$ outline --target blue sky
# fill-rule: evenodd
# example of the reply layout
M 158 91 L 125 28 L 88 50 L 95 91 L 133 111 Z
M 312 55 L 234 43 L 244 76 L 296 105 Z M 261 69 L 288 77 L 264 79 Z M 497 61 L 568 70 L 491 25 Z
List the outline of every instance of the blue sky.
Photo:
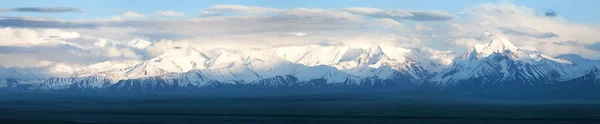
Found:
M 334 8 L 357 7 L 370 7 L 384 9 L 396 8 L 412 10 L 439 10 L 451 13 L 456 13 L 464 10 L 470 7 L 489 2 L 509 2 L 518 5 L 526 6 L 533 9 L 538 12 L 544 12 L 547 10 L 554 10 L 562 16 L 570 21 L 582 23 L 589 23 L 593 24 L 600 21 L 600 16 L 594 16 L 588 12 L 596 12 L 600 10 L 596 5 L 600 5 L 600 1 L 596 0 L 575 0 L 571 1 L 559 0 L 480 0 L 404 0 L 400 1 L 396 0 L 313 0 L 292 1 L 272 0 L 171 0 L 167 1 L 161 0 L 87 0 L 83 1 L 77 0 L 0 0 L 0 8 L 31 7 L 71 7 L 85 9 L 84 13 L 72 13 L 60 14 L 9 12 L 0 13 L 3 16 L 24 16 L 47 17 L 69 19 L 96 18 L 107 17 L 118 14 L 122 10 L 128 10 L 145 14 L 151 14 L 158 10 L 172 10 L 185 13 L 190 16 L 198 16 L 201 10 L 217 4 L 225 4 L 248 5 L 277 8 L 296 8 L 300 7 L 311 8 Z

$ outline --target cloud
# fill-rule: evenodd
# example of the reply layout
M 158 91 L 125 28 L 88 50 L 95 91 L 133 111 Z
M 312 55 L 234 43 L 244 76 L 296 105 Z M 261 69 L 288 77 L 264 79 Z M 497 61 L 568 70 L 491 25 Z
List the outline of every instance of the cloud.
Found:
M 0 66 L 7 67 L 38 67 L 44 65 L 39 65 L 39 62 L 44 61 L 49 61 L 58 63 L 62 63 L 75 66 L 82 65 L 87 65 L 107 61 L 130 60 L 139 60 L 143 58 L 143 55 L 141 55 L 137 52 L 130 48 L 113 46 L 99 47 L 92 49 L 83 49 L 76 47 L 68 45 L 46 45 L 42 46 L 32 46 L 28 47 L 10 46 L 0 46 L 0 58 L 11 58 L 0 61 Z
M 183 12 L 177 12 L 170 10 L 158 10 L 156 13 L 156 15 L 163 16 L 185 16 L 185 13 Z
M 397 20 L 403 20 L 426 21 L 445 21 L 454 19 L 456 16 L 445 12 L 432 10 L 433 11 L 413 10 L 405 10 L 393 9 L 384 11 L 376 8 L 356 7 L 347 8 L 338 10 L 328 10 L 313 8 L 303 8 L 283 9 L 271 8 L 254 6 L 234 5 L 216 5 L 202 11 L 202 13 L 207 14 L 222 14 L 231 13 L 254 14 L 277 13 L 287 13 L 301 11 L 328 11 L 332 12 L 341 11 L 345 11 L 354 14 L 378 18 L 389 18 Z
M 10 46 L 0 46 L 0 58 L 11 58 L 0 61 L 0 66 L 5 67 L 38 67 L 43 66 L 38 62 L 45 61 L 49 61 L 57 63 L 62 63 L 75 66 L 80 65 L 87 65 L 105 61 L 118 60 L 138 60 L 144 57 L 130 48 L 112 46 L 102 47 L 87 50 L 68 45 L 46 45 L 44 46 L 32 46 L 28 47 Z
M 414 29 L 417 30 L 426 31 L 430 31 L 434 29 L 425 26 L 421 23 L 415 23 L 414 25 Z
M 465 51 L 465 52 L 471 50 L 475 45 L 485 43 L 484 41 L 481 41 L 477 39 L 473 38 L 460 38 L 458 39 L 448 41 L 450 42 L 450 43 L 455 45 L 462 46 Z
M 55 45 L 33 46 L 26 47 L 16 46 L 0 46 L 0 55 L 10 58 L 2 61 L 7 62 L 0 66 L 8 67 L 13 66 L 17 67 L 32 66 L 38 61 L 38 62 L 43 60 L 64 63 L 72 64 L 73 65 L 88 64 L 102 61 L 108 59 L 105 57 L 93 55 L 89 50 L 85 50 L 72 46 L 62 44 L 64 45 Z M 31 60 L 31 62 L 18 63 L 18 60 Z
M 92 54 L 101 56 L 105 56 L 111 58 L 119 58 L 129 60 L 134 60 L 141 59 L 142 57 L 142 56 L 137 54 L 135 51 L 130 48 L 113 46 L 108 46 L 110 47 L 106 47 L 99 49 L 95 49 L 91 51 Z
M 282 10 L 274 8 L 261 7 L 255 6 L 235 5 L 215 5 L 211 7 L 203 10 L 203 13 L 237 13 L 256 14 L 262 14 L 267 13 L 278 12 L 282 11 Z
M 307 35 L 307 33 L 299 32 L 293 32 L 288 34 L 291 34 L 289 35 L 299 36 L 303 36 Z
M 11 28 L 0 28 L 0 58 L 11 58 L 0 61 L 0 66 L 7 67 L 41 67 L 38 62 L 43 61 L 49 61 L 53 63 L 60 63 L 70 65 L 84 65 L 111 60 L 139 60 L 145 57 L 143 54 L 136 51 L 133 47 L 126 44 L 127 41 L 118 41 L 92 37 L 88 35 L 73 31 L 66 31 L 61 29 Z
M 186 41 L 179 41 L 165 40 L 161 40 L 151 45 L 146 48 L 147 53 L 151 56 L 156 56 L 161 54 L 170 49 L 172 49 L 176 47 L 179 47 L 184 48 L 189 47 L 189 43 Z
M 499 30 L 502 30 L 504 34 L 509 34 L 518 35 L 534 37 L 539 39 L 550 38 L 554 38 L 559 37 L 558 35 L 552 32 L 539 32 L 534 29 L 530 29 L 522 28 L 518 29 L 508 28 L 499 28 Z
M 596 43 L 592 44 L 592 47 L 586 45 L 578 44 L 577 44 L 573 42 L 569 44 L 553 44 L 555 43 L 549 44 L 537 44 L 536 48 L 542 51 L 543 51 L 543 53 L 547 55 L 556 56 L 564 54 L 576 54 L 589 59 L 599 59 L 598 54 L 599 50 L 598 52 L 593 45 Z
M 110 20 L 120 21 L 124 20 L 139 19 L 145 18 L 147 16 L 144 14 L 138 13 L 133 11 L 125 10 L 123 10 L 121 15 L 115 15 L 110 17 Z
M 0 8 L 0 12 L 28 12 L 47 13 L 60 13 L 77 12 L 83 12 L 83 10 L 75 8 L 69 7 L 23 7 L 21 8 Z
M 23 68 L 31 68 L 49 66 L 52 62 L 47 60 L 39 59 L 31 57 L 26 57 L 18 55 L 6 54 L 0 54 L 0 58 L 14 58 L 12 59 L 8 59 L 1 61 L 0 62 L 0 68 L 20 67 Z
M 222 16 L 199 18 L 193 18 L 166 20 L 138 19 L 128 20 L 82 20 L 78 21 L 52 20 L 45 19 L 37 20 L 18 18 L 14 18 L 0 19 L 0 26 L 8 27 L 31 28 L 54 28 L 74 30 L 88 34 L 92 34 L 97 37 L 113 37 L 120 36 L 116 39 L 125 40 L 128 38 L 120 38 L 129 36 L 129 40 L 136 37 L 144 37 L 150 39 L 159 40 L 163 38 L 176 39 L 186 39 L 200 37 L 208 38 L 219 37 L 235 37 L 245 35 L 267 33 L 276 34 L 272 32 L 306 32 L 308 33 L 322 31 L 341 31 L 361 28 L 365 23 L 360 16 L 341 11 L 317 10 L 311 10 L 299 9 L 271 16 Z M 99 29 L 111 29 L 112 31 L 97 30 Z M 127 32 L 122 32 L 117 30 L 127 30 Z M 122 33 L 113 33 L 116 30 Z
M 586 44 L 586 48 L 591 50 L 600 51 L 600 42 L 597 42 L 587 45 Z
M 41 18 L 16 17 L 0 17 L 0 27 L 9 27 L 30 28 L 94 28 L 101 24 L 94 22 L 90 22 L 68 21 L 55 19 Z
M 54 43 L 63 43 L 62 40 L 69 39 L 77 38 L 81 35 L 76 32 L 71 32 L 63 31 L 56 29 L 30 29 L 0 28 L 0 46 L 26 46 L 39 44 Z
M 360 7 L 352 7 L 348 8 L 343 9 L 349 12 L 361 15 L 373 15 L 378 14 L 383 12 L 383 10 L 376 8 Z
M 385 19 L 379 19 L 376 21 L 385 27 L 388 28 L 399 29 L 403 27 L 403 25 L 399 22 L 395 20 L 387 18 L 383 18 Z
M 125 11 L 122 16 L 128 18 L 144 18 L 145 16 L 146 15 L 138 13 L 131 11 Z
M 367 8 L 361 7 L 363 8 L 346 8 L 345 10 L 352 13 L 371 17 L 380 18 L 389 18 L 400 21 L 401 20 L 425 21 L 445 21 L 452 20 L 456 18 L 456 16 L 445 12 L 432 10 L 434 11 L 412 10 L 402 10 L 396 9 L 386 10 L 382 10 L 375 8 Z
M 600 42 L 596 42 L 584 44 L 578 41 L 570 40 L 572 41 L 562 41 L 554 42 L 551 44 L 541 44 L 539 45 L 546 46 L 547 46 L 548 51 L 552 51 L 549 53 L 557 54 L 555 55 L 568 53 L 569 54 L 578 54 L 585 57 L 590 58 L 595 58 L 600 50 Z

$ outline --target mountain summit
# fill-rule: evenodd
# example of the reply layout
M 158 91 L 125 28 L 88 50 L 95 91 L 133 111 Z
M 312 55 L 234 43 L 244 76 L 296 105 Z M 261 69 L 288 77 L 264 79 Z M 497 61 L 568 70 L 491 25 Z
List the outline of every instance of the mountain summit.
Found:
M 477 44 L 471 53 L 475 53 L 477 54 L 477 58 L 481 58 L 486 57 L 492 54 L 497 53 L 505 53 L 509 54 L 518 53 L 519 51 L 518 52 L 519 49 L 506 39 L 502 37 L 497 37 L 499 38 L 494 39 L 490 42 L 486 44 Z

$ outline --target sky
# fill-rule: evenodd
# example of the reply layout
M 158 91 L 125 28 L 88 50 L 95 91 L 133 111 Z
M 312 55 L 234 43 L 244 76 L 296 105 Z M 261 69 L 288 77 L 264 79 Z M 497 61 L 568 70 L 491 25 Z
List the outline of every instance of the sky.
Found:
M 84 66 L 106 61 L 143 61 L 157 56 L 172 48 L 189 47 L 204 50 L 221 48 L 230 49 L 261 49 L 286 46 L 320 44 L 337 45 L 391 43 L 405 48 L 428 49 L 435 51 L 448 51 L 457 56 L 464 55 L 476 45 L 489 42 L 482 38 L 482 34 L 491 33 L 508 39 L 521 49 L 551 56 L 557 56 L 563 54 L 576 54 L 588 59 L 600 59 L 600 17 L 593 13 L 600 11 L 596 6 L 600 1 L 594 0 L 546 0 L 542 1 L 524 0 L 454 0 L 450 1 L 434 0 L 315 0 L 293 1 L 269 0 L 174 0 L 167 1 L 149 0 L 88 0 L 84 1 L 72 0 L 0 0 L 0 59 L 0 66 L 5 67 L 33 68 L 51 66 Z
M 550 10 L 560 12 L 561 16 L 567 18 L 571 21 L 585 23 L 592 23 L 600 21 L 600 16 L 590 16 L 585 12 L 592 12 L 598 10 L 595 5 L 600 4 L 600 1 L 594 0 L 577 0 L 573 1 L 555 0 L 546 0 L 542 1 L 528 0 L 455 0 L 450 1 L 434 0 L 405 0 L 401 1 L 391 0 L 372 0 L 368 1 L 360 0 L 329 0 L 325 1 L 321 0 L 287 1 L 273 0 L 176 0 L 172 1 L 150 0 L 89 0 L 85 1 L 65 0 L 55 0 L 51 1 L 43 0 L 21 0 L 17 1 L 9 0 L 3 0 L 0 8 L 31 7 L 71 7 L 83 9 L 86 13 L 56 14 L 22 13 L 17 12 L 11 13 L 5 13 L 2 15 L 17 16 L 30 16 L 53 17 L 71 19 L 94 18 L 105 17 L 113 15 L 120 10 L 129 10 L 144 13 L 152 13 L 158 10 L 172 10 L 187 13 L 191 16 L 198 16 L 201 9 L 208 8 L 213 5 L 220 4 L 251 5 L 256 6 L 276 8 L 297 8 L 301 7 L 308 8 L 336 8 L 355 7 L 359 6 L 364 7 L 370 7 L 384 9 L 400 8 L 404 9 L 423 10 L 443 10 L 452 13 L 460 12 L 469 7 L 490 2 L 509 2 L 518 5 L 526 6 L 533 9 L 538 12 L 544 12 Z

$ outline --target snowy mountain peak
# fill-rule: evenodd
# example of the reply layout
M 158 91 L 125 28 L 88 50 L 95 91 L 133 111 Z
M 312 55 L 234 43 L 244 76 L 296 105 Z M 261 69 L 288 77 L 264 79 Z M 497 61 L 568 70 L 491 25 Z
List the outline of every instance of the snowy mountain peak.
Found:
M 485 44 L 480 44 L 476 45 L 474 49 L 468 54 L 468 58 L 472 58 L 471 59 L 475 58 L 480 59 L 491 55 L 495 53 L 503 54 L 507 53 L 516 58 L 520 57 L 515 55 L 521 53 L 517 47 L 513 45 L 510 41 L 502 37 L 497 37 L 492 39 L 489 43 Z
M 503 56 L 513 60 L 527 63 L 532 64 L 541 64 L 537 62 L 548 62 L 564 64 L 574 64 L 570 60 L 564 59 L 559 59 L 544 55 L 534 49 L 530 50 L 523 50 L 519 48 L 514 45 L 507 39 L 500 35 L 495 35 L 489 34 L 485 37 L 480 39 L 488 39 L 489 43 L 485 44 L 479 44 L 474 47 L 471 52 L 470 52 L 465 56 L 466 60 L 482 60 L 492 55 L 497 56 Z
M 500 37 L 498 38 L 493 40 L 489 43 L 487 45 L 482 51 L 490 51 L 494 52 L 501 53 L 505 51 L 516 51 L 519 49 L 511 43 L 511 42 L 506 39 L 502 37 Z
M 127 46 L 128 46 L 139 49 L 143 49 L 151 45 L 153 43 L 151 42 L 146 40 L 140 39 L 135 39 L 127 42 Z
M 149 60 L 140 63 L 128 68 L 125 73 L 126 77 L 130 79 L 133 78 L 149 77 L 154 76 L 158 76 L 163 75 L 167 73 L 180 73 L 187 72 L 194 69 L 201 69 L 206 68 L 209 58 L 197 50 L 193 48 L 173 48 L 158 56 Z

